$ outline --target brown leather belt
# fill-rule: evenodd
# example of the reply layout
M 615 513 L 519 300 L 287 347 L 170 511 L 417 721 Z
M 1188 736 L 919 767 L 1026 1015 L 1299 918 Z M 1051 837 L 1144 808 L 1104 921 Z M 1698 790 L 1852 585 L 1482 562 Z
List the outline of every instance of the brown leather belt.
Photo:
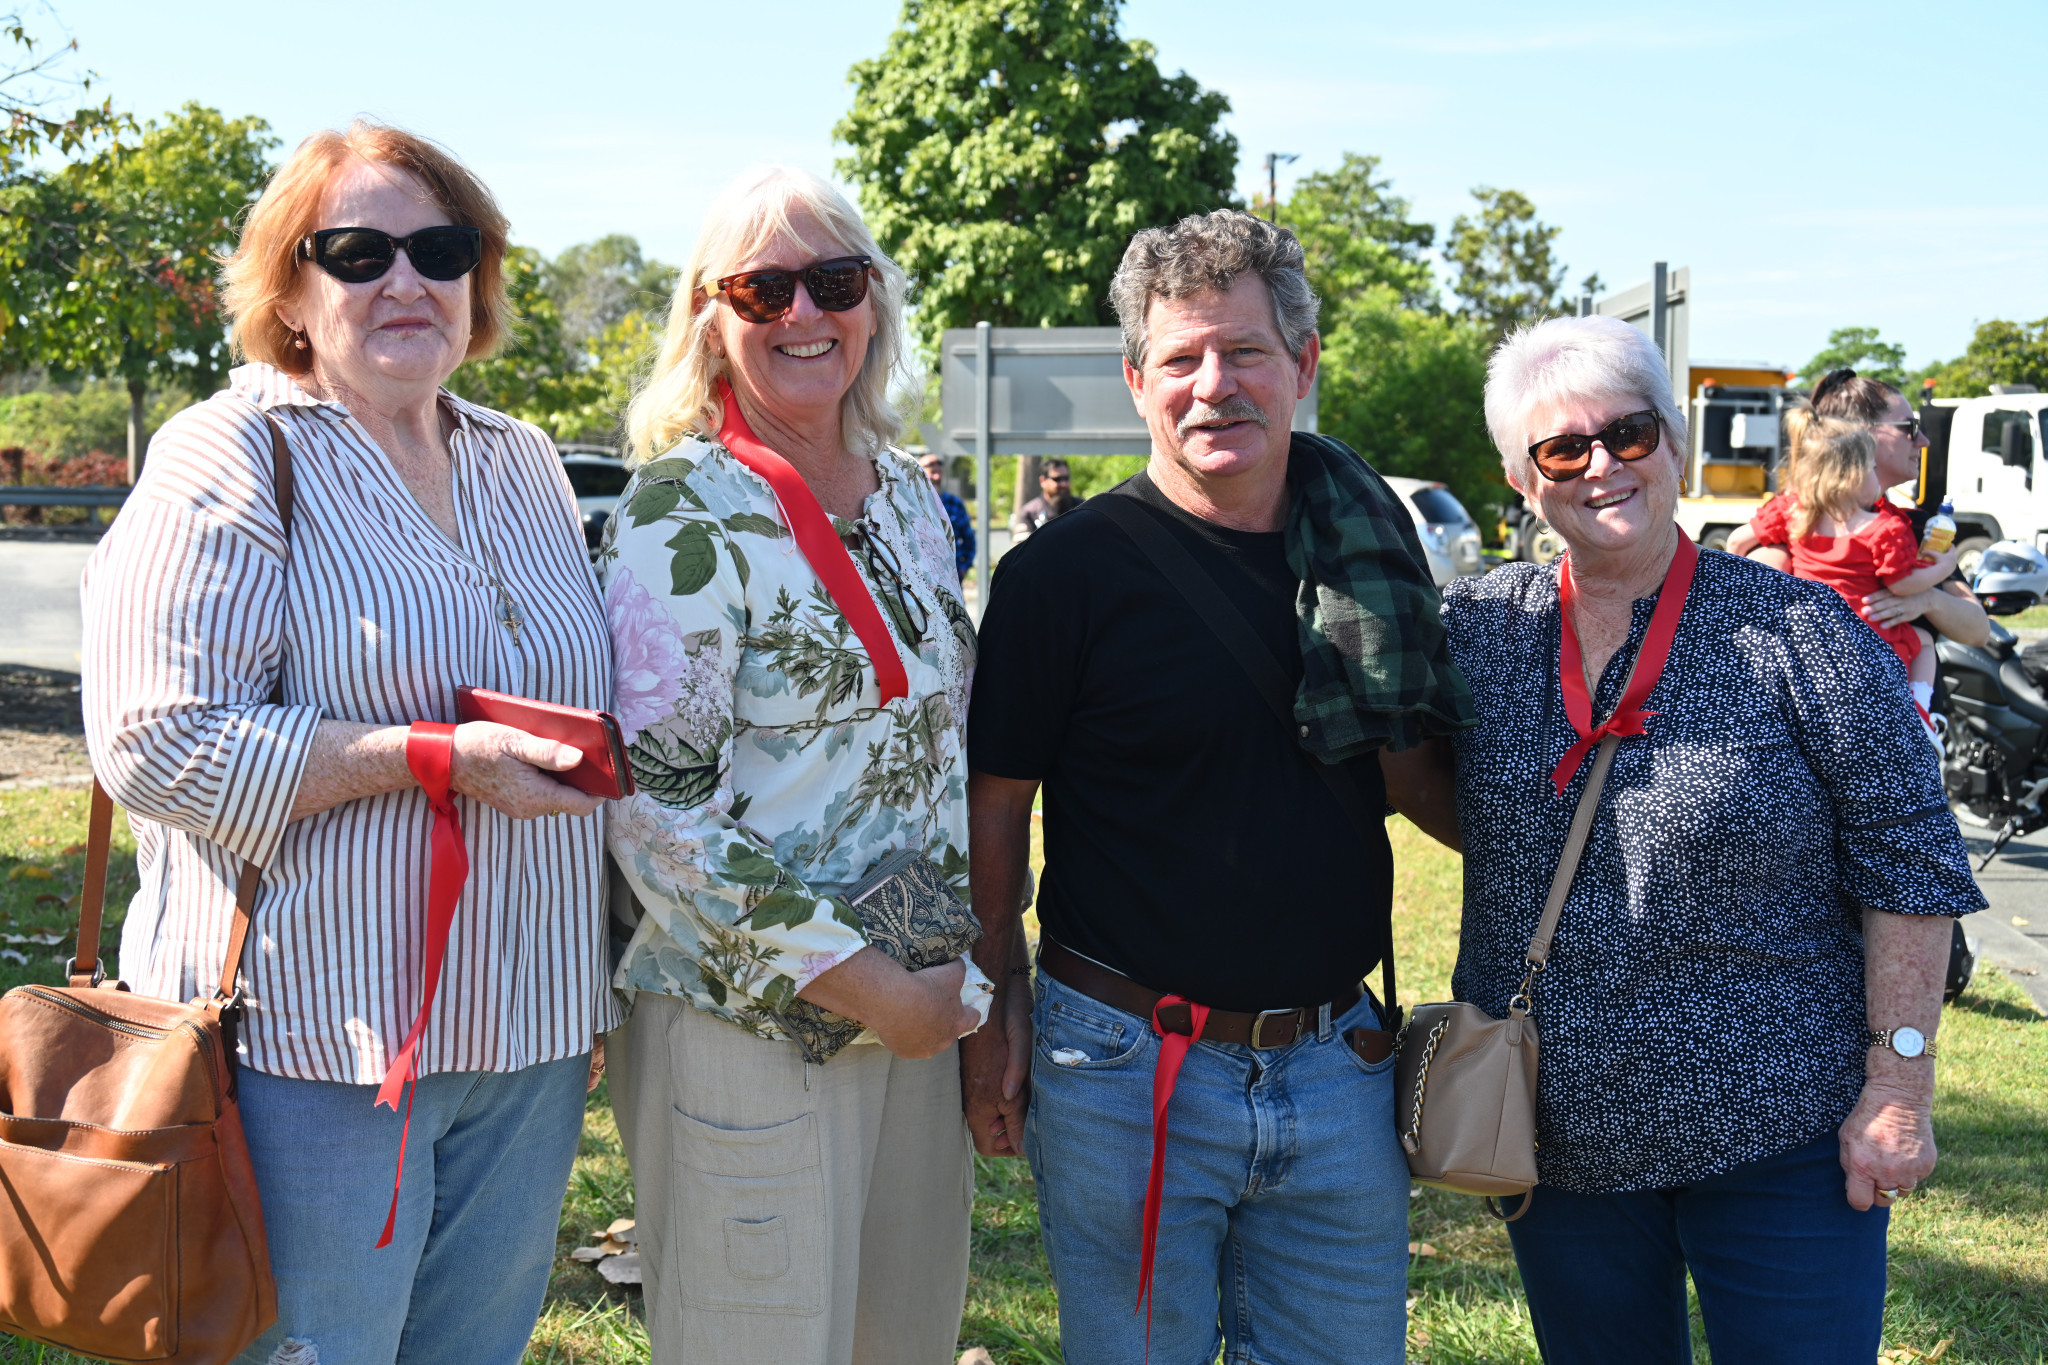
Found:
M 1150 1020 L 1163 995 L 1096 963 L 1046 937 L 1041 939 L 1038 969 L 1069 988 L 1119 1010 Z M 1246 1045 L 1261 1051 L 1285 1047 L 1318 1028 L 1320 1006 L 1250 1012 L 1210 1009 L 1202 1035 L 1202 1040 Z M 1357 1028 L 1346 1031 L 1346 1042 L 1368 1062 L 1382 1061 L 1393 1051 L 1393 1035 L 1382 1030 Z M 1159 1010 L 1159 1022 L 1169 1033 L 1186 1034 L 1192 1030 L 1191 1013 L 1186 1003 L 1174 1003 Z M 1332 1022 L 1343 1016 L 1362 999 L 1362 989 L 1353 984 L 1328 1003 Z

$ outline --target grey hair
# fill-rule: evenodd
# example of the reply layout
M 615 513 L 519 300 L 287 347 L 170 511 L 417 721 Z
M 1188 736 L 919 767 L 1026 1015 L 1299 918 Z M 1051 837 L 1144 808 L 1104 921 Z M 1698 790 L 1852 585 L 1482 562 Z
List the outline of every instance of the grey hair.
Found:
M 1151 299 L 1177 300 L 1210 291 L 1227 291 L 1246 273 L 1256 274 L 1267 285 L 1280 335 L 1291 357 L 1299 360 L 1317 325 L 1320 302 L 1306 280 L 1303 249 L 1292 232 L 1240 211 L 1227 209 L 1185 217 L 1171 227 L 1146 229 L 1133 236 L 1110 285 L 1110 301 L 1120 321 L 1125 358 L 1134 369 L 1143 367 L 1149 342 L 1147 316 Z
M 1551 318 L 1513 330 L 1496 348 L 1489 359 L 1483 408 L 1489 431 L 1509 474 L 1529 465 L 1528 445 L 1545 434 L 1529 431 L 1530 417 L 1538 408 L 1575 400 L 1640 402 L 1655 411 L 1664 424 L 1666 438 L 1680 454 L 1690 449 L 1687 419 L 1675 400 L 1665 359 L 1648 335 L 1618 318 L 1597 316 Z

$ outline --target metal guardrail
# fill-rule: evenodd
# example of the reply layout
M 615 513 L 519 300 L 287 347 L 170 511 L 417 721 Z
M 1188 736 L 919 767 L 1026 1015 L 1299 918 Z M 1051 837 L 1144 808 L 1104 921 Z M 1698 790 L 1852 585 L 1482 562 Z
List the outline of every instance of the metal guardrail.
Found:
M 105 507 L 118 507 L 124 504 L 132 489 L 125 486 L 14 486 L 0 485 L 0 506 Z

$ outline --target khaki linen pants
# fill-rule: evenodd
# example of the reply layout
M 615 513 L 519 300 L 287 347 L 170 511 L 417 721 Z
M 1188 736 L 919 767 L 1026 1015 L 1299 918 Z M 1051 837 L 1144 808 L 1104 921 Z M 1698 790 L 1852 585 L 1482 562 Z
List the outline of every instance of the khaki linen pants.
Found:
M 973 1168 L 961 1107 L 956 1047 L 925 1061 L 906 1061 L 873 1044 L 851 1045 L 826 1064 L 806 1067 L 794 1043 L 763 1041 L 672 996 L 641 992 L 628 1023 L 607 1041 L 616 1118 L 634 1175 L 647 1318 L 655 1365 L 952 1365 L 965 1298 Z

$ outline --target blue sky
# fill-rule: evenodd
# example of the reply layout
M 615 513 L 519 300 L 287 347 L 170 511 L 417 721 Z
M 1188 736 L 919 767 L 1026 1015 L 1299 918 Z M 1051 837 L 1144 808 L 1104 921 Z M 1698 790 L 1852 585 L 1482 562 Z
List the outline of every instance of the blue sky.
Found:
M 1692 355 L 1800 364 L 1840 325 L 1876 325 L 1917 363 L 1960 353 L 1980 319 L 2048 317 L 2048 105 L 2039 76 L 2048 53 L 2048 4 L 1888 4 L 1390 4 L 1304 0 L 1282 5 L 1196 0 L 1129 0 L 1123 28 L 1158 47 L 1160 61 L 1231 97 L 1243 194 L 1262 188 L 1265 151 L 1299 152 L 1292 174 L 1334 165 L 1345 150 L 1375 153 L 1420 218 L 1445 226 L 1479 183 L 1520 188 L 1563 233 L 1557 245 L 1575 281 L 1594 269 L 1616 287 L 1644 280 L 1655 258 L 1693 269 Z M 296 5 L 167 21 L 163 0 L 65 0 L 30 22 L 45 33 L 67 30 L 118 104 L 147 116 L 192 99 L 268 119 L 288 146 L 309 131 L 367 112 L 436 136 L 466 158 L 502 197 L 520 239 L 549 252 L 614 230 L 634 233 L 654 255 L 680 262 L 714 191 L 744 165 L 771 159 L 831 171 L 830 129 L 848 104 L 847 67 L 879 51 L 898 14 L 890 0 L 785 0 L 781 4 L 495 3 Z

